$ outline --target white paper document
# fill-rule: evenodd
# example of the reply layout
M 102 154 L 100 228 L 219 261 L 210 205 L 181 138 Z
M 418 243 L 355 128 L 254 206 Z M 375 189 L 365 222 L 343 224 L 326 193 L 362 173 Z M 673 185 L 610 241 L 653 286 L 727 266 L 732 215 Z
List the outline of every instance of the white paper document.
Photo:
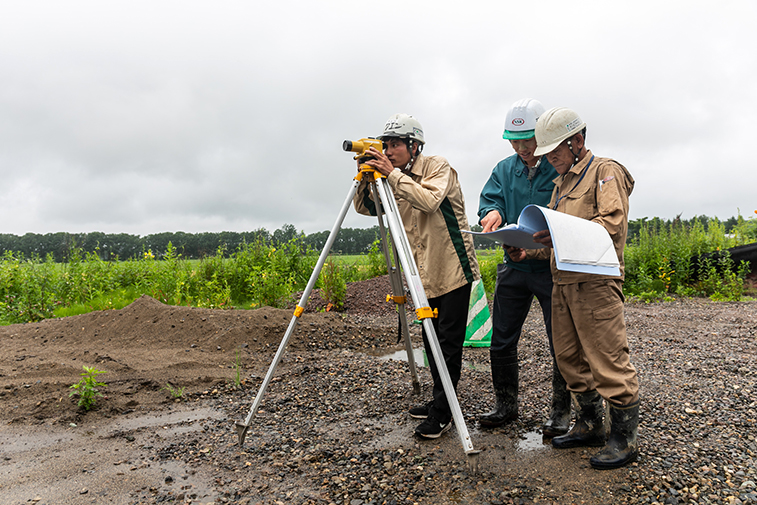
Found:
M 521 224 L 520 219 L 518 224 L 510 224 L 497 230 L 485 233 L 462 230 L 463 232 L 483 237 L 503 244 L 504 245 L 526 249 L 535 249 L 544 248 L 545 246 L 534 241 L 533 236 L 536 232 L 547 228 L 546 227 L 535 229 L 530 228 Z
M 558 270 L 616 276 L 620 276 L 619 263 L 612 240 L 607 230 L 598 223 L 536 205 L 528 205 L 522 210 L 517 224 L 512 224 L 488 233 L 476 232 L 466 232 L 486 237 L 506 245 L 527 249 L 534 249 L 545 247 L 533 241 L 532 235 L 538 231 L 548 229 L 551 236 Z

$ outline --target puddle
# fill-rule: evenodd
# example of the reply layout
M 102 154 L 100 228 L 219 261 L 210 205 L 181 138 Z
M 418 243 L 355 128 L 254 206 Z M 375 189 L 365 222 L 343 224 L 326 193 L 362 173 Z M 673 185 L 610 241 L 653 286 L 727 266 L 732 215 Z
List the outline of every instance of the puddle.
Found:
M 63 446 L 73 441 L 73 435 L 57 430 L 46 432 L 39 429 L 16 430 L 8 430 L 0 434 L 0 447 L 4 455 L 11 454 L 22 453 L 48 447 Z
M 404 349 L 390 353 L 378 357 L 383 360 L 408 361 L 407 351 Z M 425 353 L 423 349 L 413 349 L 413 354 L 415 362 L 418 367 L 427 367 L 428 363 L 426 359 Z
M 154 415 L 151 414 L 119 419 L 114 423 L 118 429 L 125 430 L 136 430 L 142 428 L 162 427 L 164 429 L 174 429 L 177 433 L 196 430 L 198 427 L 191 427 L 194 423 L 208 419 L 220 419 L 224 418 L 224 414 L 212 408 L 198 408 L 191 410 L 182 410 Z
M 383 360 L 391 360 L 407 362 L 407 351 L 403 349 L 386 354 L 379 355 L 379 358 Z M 483 372 L 490 372 L 491 368 L 488 364 L 476 363 L 464 360 L 462 364 L 464 369 Z M 413 349 L 413 353 L 415 362 L 418 367 L 428 367 L 428 363 L 424 349 Z
M 142 415 L 136 414 L 128 414 L 122 418 L 118 418 L 107 424 L 103 424 L 94 429 L 86 429 L 75 427 L 20 427 L 16 429 L 5 429 L 0 435 L 0 447 L 3 453 L 21 453 L 48 448 L 55 448 L 59 450 L 73 444 L 80 443 L 84 440 L 107 436 L 116 432 L 130 432 L 145 428 L 160 428 L 161 436 L 174 435 L 199 430 L 203 427 L 199 424 L 206 419 L 224 419 L 224 414 L 212 408 L 199 408 L 195 409 L 184 409 L 166 413 Z
M 0 431 L 0 456 L 2 460 L 0 475 L 1 502 L 18 504 L 30 502 L 30 489 L 41 503 L 121 503 L 126 496 L 150 495 L 153 488 L 162 496 L 184 496 L 187 502 L 216 502 L 212 477 L 205 472 L 174 460 L 156 461 L 152 443 L 169 444 L 177 434 L 201 431 L 205 420 L 225 418 L 224 413 L 211 408 L 198 408 L 188 405 L 170 411 L 152 412 L 134 412 L 85 426 L 70 424 L 4 426 Z M 128 432 L 136 436 L 127 437 Z
M 540 431 L 532 431 L 524 434 L 517 442 L 516 449 L 523 452 L 541 450 L 551 447 L 551 442 L 549 439 L 545 439 Z
M 489 364 L 476 363 L 465 361 L 463 361 L 463 368 L 474 371 L 485 372 L 491 372 L 491 368 Z

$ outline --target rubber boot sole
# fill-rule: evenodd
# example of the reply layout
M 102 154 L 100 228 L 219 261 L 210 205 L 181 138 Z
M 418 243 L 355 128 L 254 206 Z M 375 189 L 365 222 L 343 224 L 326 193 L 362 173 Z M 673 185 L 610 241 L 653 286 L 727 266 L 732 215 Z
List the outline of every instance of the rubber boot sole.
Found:
M 512 415 L 495 421 L 486 419 L 479 417 L 479 423 L 482 427 L 491 428 L 499 427 L 518 419 L 518 414 L 516 413 Z
M 563 449 L 583 447 L 603 447 L 607 441 L 603 438 L 593 438 L 583 439 L 575 438 L 567 440 L 560 440 L 560 436 L 552 439 L 552 446 L 558 449 Z
M 609 461 L 605 461 L 594 458 L 595 457 L 590 458 L 590 464 L 594 469 L 601 470 L 607 470 L 620 468 L 625 466 L 630 463 L 635 462 L 639 453 L 635 452 L 625 459 L 621 459 Z

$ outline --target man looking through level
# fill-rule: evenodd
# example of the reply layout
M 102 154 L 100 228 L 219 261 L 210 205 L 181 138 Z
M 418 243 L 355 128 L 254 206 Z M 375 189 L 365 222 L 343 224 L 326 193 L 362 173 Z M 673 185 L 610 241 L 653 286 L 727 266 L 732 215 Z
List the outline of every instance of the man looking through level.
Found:
M 518 417 L 519 366 L 517 348 L 523 326 L 535 295 L 541 306 L 552 362 L 552 398 L 550 415 L 543 427 L 543 435 L 551 437 L 567 433 L 570 421 L 570 394 L 555 361 L 552 341 L 551 308 L 552 278 L 548 258 L 516 262 L 510 258 L 509 251 L 514 249 L 505 245 L 503 263 L 498 264 L 493 306 L 493 326 L 490 358 L 493 390 L 495 394 L 495 408 L 492 412 L 479 416 L 480 425 L 487 427 L 499 426 Z M 498 163 L 481 192 L 478 214 L 484 232 L 493 231 L 506 224 L 516 223 L 521 212 L 527 204 L 547 205 L 552 193 L 557 172 L 545 158 L 536 155 L 535 129 L 538 117 L 546 110 L 538 100 L 524 99 L 515 102 L 507 112 L 503 138 L 509 141 L 516 153 Z
M 425 142 L 422 127 L 416 119 L 406 114 L 397 114 L 388 119 L 380 138 L 385 146 L 384 154 L 371 146 L 370 153 L 376 158 L 366 162 L 386 177 L 397 201 L 397 205 L 431 309 L 438 309 L 438 315 L 432 322 L 452 384 L 455 388 L 460 378 L 471 285 L 480 275 L 471 235 L 462 233 L 460 229 L 469 229 L 462 192 L 456 172 L 442 156 L 423 156 L 421 152 Z M 423 339 L 433 380 L 433 399 L 424 405 L 410 409 L 411 417 L 425 420 L 414 431 L 423 438 L 436 438 L 450 428 L 452 415 L 424 327 Z M 357 190 L 353 203 L 359 214 L 378 215 L 365 178 Z

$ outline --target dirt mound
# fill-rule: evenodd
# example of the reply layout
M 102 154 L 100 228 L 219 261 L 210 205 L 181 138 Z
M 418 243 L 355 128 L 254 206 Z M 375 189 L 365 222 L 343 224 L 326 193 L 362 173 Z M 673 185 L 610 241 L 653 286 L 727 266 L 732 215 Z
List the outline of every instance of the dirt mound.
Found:
M 160 404 L 170 400 L 170 395 L 154 395 L 168 383 L 178 387 L 185 387 L 187 395 L 202 393 L 211 384 L 228 382 L 234 380 L 238 368 L 243 370 L 267 365 L 286 332 L 293 317 L 293 310 L 264 307 L 254 310 L 217 310 L 166 305 L 148 296 L 143 296 L 122 309 L 93 312 L 81 315 L 26 324 L 0 327 L 0 399 L 14 401 L 13 409 L 0 409 L 0 419 L 15 422 L 70 422 L 81 419 L 83 414 L 68 396 L 70 385 L 78 381 L 83 365 L 107 371 L 102 377 L 108 384 L 106 406 L 86 415 L 88 419 L 121 413 L 139 406 L 147 408 L 153 403 Z M 385 277 L 349 285 L 344 312 L 322 312 L 326 308 L 317 291 L 297 323 L 289 343 L 291 349 L 325 350 L 337 348 L 370 350 L 395 344 L 397 317 L 392 304 L 371 301 L 385 295 L 390 285 Z

